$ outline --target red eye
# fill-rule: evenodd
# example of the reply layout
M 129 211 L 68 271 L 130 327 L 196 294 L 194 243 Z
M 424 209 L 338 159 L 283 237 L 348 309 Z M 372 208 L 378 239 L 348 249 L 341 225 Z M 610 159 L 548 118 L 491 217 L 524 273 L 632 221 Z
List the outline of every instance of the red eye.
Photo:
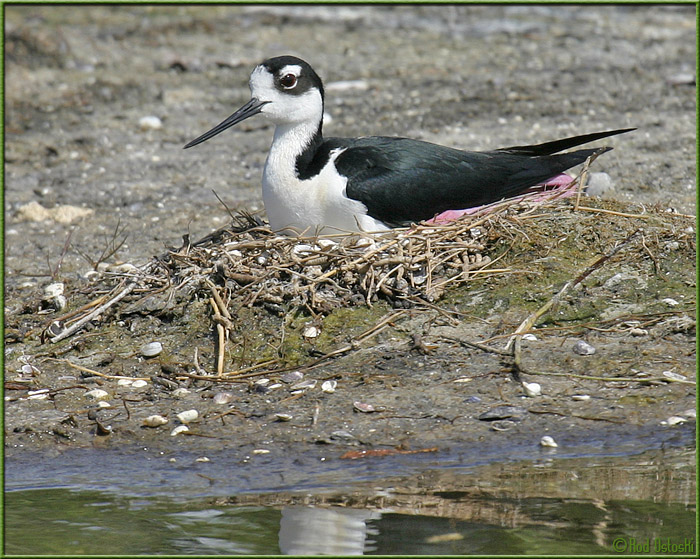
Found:
M 297 77 L 293 74 L 289 73 L 280 78 L 280 83 L 284 88 L 289 89 L 293 88 L 297 82 Z

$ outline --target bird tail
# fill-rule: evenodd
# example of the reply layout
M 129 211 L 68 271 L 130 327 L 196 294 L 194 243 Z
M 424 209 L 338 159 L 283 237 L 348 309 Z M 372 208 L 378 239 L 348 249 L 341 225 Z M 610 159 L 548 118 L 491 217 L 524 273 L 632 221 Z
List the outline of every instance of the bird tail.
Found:
M 566 149 L 594 141 L 600 139 L 636 130 L 636 128 L 627 128 L 600 132 L 576 136 L 535 145 L 507 147 L 495 150 L 499 152 L 509 152 L 523 155 L 538 156 L 555 154 Z M 592 153 L 598 150 L 591 150 Z M 607 148 L 606 151 L 613 148 Z

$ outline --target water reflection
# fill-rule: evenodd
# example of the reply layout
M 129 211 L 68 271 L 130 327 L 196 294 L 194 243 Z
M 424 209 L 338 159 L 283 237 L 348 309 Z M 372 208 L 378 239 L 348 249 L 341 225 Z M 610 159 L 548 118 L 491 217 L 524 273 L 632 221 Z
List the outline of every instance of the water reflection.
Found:
M 432 470 L 412 476 L 358 483 L 347 489 L 320 489 L 316 491 L 281 491 L 222 495 L 221 488 L 211 485 L 208 493 L 185 495 L 183 485 L 160 486 L 160 493 L 147 495 L 143 486 L 114 485 L 112 490 L 91 490 L 25 485 L 33 475 L 28 464 L 20 471 L 11 461 L 6 462 L 5 547 L 6 554 L 51 555 L 146 554 L 256 555 L 275 554 L 313 555 L 410 554 L 418 555 L 519 554 L 617 554 L 617 540 L 630 550 L 667 546 L 680 554 L 695 553 L 695 468 L 694 449 L 652 452 L 637 457 L 587 458 L 556 462 L 501 463 L 467 470 Z M 23 475 L 25 486 L 16 481 Z
M 282 508 L 279 536 L 279 546 L 282 553 L 292 555 L 360 555 L 374 550 L 373 540 L 369 537 L 378 533 L 377 529 L 368 526 L 368 520 L 380 520 L 381 513 L 365 509 L 322 508 L 294 506 Z

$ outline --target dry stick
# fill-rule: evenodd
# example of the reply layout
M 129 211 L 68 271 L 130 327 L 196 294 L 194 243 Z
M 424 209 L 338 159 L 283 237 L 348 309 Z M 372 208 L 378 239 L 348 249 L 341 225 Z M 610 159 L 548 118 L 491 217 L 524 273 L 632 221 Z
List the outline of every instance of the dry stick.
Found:
M 135 289 L 137 283 L 133 282 L 125 287 L 124 289 L 113 298 L 102 305 L 78 321 L 56 336 L 50 339 L 51 343 L 55 343 L 69 336 L 88 322 L 99 315 L 117 302 L 125 297 Z
M 67 359 L 63 359 L 47 358 L 53 361 L 62 362 L 80 371 L 89 373 L 96 376 L 109 379 L 116 379 L 139 380 L 143 380 L 148 381 L 151 380 L 147 377 L 131 377 L 115 375 L 110 375 L 98 372 L 94 370 L 73 363 Z
M 574 206 L 574 210 L 577 210 L 579 208 L 579 204 L 583 189 L 584 185 L 585 179 L 588 173 L 588 169 L 590 165 L 597 156 L 597 154 L 594 154 L 589 157 L 585 161 L 582 169 L 578 177 L 578 182 L 577 189 L 576 198 Z
M 624 217 L 634 218 L 647 219 L 652 216 L 648 214 L 632 214 L 620 212 L 599 208 L 590 207 L 586 206 L 577 206 L 575 209 L 579 211 L 587 211 L 597 213 L 604 213 Z M 693 216 L 684 216 L 687 217 L 695 217 Z
M 217 368 L 217 374 L 219 375 L 223 374 L 225 341 L 226 331 L 222 323 L 216 320 L 216 318 L 222 318 L 218 307 L 213 297 L 209 300 L 210 304 L 213 309 L 218 337 L 218 345 Z

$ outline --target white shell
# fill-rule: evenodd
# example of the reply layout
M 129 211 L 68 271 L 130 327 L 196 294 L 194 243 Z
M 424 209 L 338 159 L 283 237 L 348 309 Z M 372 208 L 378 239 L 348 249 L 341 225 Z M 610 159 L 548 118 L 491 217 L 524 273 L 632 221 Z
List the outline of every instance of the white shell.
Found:
M 171 436 L 175 436 L 183 432 L 189 431 L 189 428 L 185 425 L 181 425 L 176 427 L 172 430 L 170 434 Z
M 293 417 L 291 414 L 284 413 L 276 413 L 275 416 L 277 421 L 284 422 L 292 421 Z
M 297 371 L 293 371 L 282 375 L 280 378 L 283 382 L 291 384 L 302 380 L 304 376 L 301 372 Z
M 157 342 L 151 342 L 144 345 L 140 348 L 140 353 L 145 357 L 153 357 L 158 355 L 162 352 L 163 348 L 162 343 L 155 341 Z
M 522 334 L 522 339 L 528 341 L 536 341 L 537 339 L 537 338 L 534 334 L 528 333 L 523 335 Z
M 266 454 L 270 453 L 270 450 L 264 449 L 254 449 L 252 452 L 252 454 L 260 455 L 261 454 Z
M 667 425 L 672 426 L 678 424 L 687 422 L 687 419 L 683 417 L 677 416 L 671 416 L 666 420 L 661 422 L 662 425 Z
M 210 460 L 208 457 L 204 456 L 200 457 L 199 456 L 196 460 L 195 458 L 195 462 L 199 462 L 203 463 L 210 462 Z
M 669 306 L 676 306 L 680 303 L 679 302 L 672 298 L 665 298 L 661 300 L 661 302 Z
M 117 383 L 118 386 L 131 386 L 134 381 L 131 379 L 119 379 Z
M 148 382 L 144 380 L 140 379 L 136 380 L 131 384 L 132 388 L 140 388 L 144 387 L 148 385 Z
M 52 298 L 63 295 L 65 286 L 60 282 L 55 282 L 57 283 L 52 283 L 48 285 L 44 288 L 44 294 L 47 299 Z
M 323 381 L 321 388 L 323 392 L 328 393 L 334 393 L 337 386 L 337 381 L 333 380 L 329 380 L 324 382 Z
M 317 327 L 313 326 L 309 326 L 304 329 L 302 334 L 304 338 L 311 339 L 318 337 L 320 333 L 320 331 Z
M 230 392 L 222 392 L 215 394 L 212 400 L 214 404 L 220 405 L 224 405 L 230 402 L 233 398 L 233 394 Z
M 186 424 L 190 423 L 198 419 L 199 415 L 197 410 L 191 409 L 192 410 L 187 410 L 177 414 L 176 416 L 181 423 Z
M 147 417 L 143 421 L 143 425 L 150 427 L 157 427 L 168 423 L 169 421 L 168 419 L 160 415 L 152 415 Z
M 531 397 L 535 397 L 541 395 L 541 385 L 537 383 L 522 382 L 522 385 L 525 392 L 526 396 Z
M 298 256 L 300 255 L 309 254 L 313 252 L 316 248 L 311 245 L 305 244 L 298 244 L 293 247 L 292 252 L 293 254 Z
M 327 248 L 332 247 L 337 245 L 338 243 L 330 239 L 329 239 L 321 238 L 323 239 L 318 239 L 317 244 L 322 248 Z
M 157 130 L 162 128 L 162 122 L 160 118 L 156 116 L 144 116 L 139 119 L 139 126 L 141 130 Z
M 308 380 L 303 380 L 291 386 L 289 390 L 298 390 L 313 389 L 317 383 L 317 379 L 306 379 Z
M 99 401 L 97 405 L 101 408 L 110 408 L 111 406 L 112 405 L 105 401 Z
M 540 441 L 540 445 L 544 447 L 548 447 L 555 448 L 559 446 L 551 436 L 543 436 Z
M 586 401 L 591 399 L 591 396 L 587 394 L 575 394 L 571 396 L 572 399 L 576 401 Z
M 86 398 L 97 400 L 101 400 L 109 398 L 109 394 L 107 391 L 100 389 L 94 389 L 89 391 L 84 394 Z
M 687 377 L 683 375 L 676 373 L 672 371 L 663 371 L 662 374 L 664 377 L 680 381 L 687 380 Z
M 578 340 L 574 346 L 573 349 L 574 352 L 580 355 L 591 355 L 597 351 L 594 347 L 583 340 Z

